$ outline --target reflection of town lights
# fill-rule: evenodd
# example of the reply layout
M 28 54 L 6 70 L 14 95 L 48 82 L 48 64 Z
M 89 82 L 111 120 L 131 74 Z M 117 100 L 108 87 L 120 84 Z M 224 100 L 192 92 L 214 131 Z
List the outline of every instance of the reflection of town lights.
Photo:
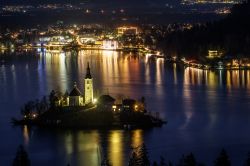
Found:
M 95 97 L 93 100 L 94 105 L 96 102 L 97 104 L 97 99 Z

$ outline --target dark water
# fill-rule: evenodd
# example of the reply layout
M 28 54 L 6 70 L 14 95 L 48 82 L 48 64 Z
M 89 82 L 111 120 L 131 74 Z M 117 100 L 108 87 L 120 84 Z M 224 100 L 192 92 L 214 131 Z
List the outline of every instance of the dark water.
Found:
M 1 135 L 0 148 L 0 165 L 11 165 L 19 144 L 23 144 L 28 151 L 32 164 L 37 166 L 46 165 L 65 165 L 69 163 L 73 165 L 98 165 L 103 155 L 107 156 L 115 166 L 126 165 L 129 155 L 131 146 L 137 146 L 145 142 L 149 150 L 151 160 L 159 160 L 160 156 L 164 156 L 167 160 L 178 161 L 182 154 L 192 152 L 196 155 L 197 159 L 211 165 L 223 146 L 228 152 L 234 165 L 242 165 L 250 148 L 250 91 L 250 71 L 205 71 L 188 68 L 184 69 L 175 64 L 169 64 L 160 59 L 155 60 L 131 53 L 120 53 L 108 51 L 82 51 L 78 53 L 49 53 L 37 55 L 36 53 L 25 53 L 12 55 L 0 55 L 0 131 Z M 146 97 L 148 111 L 160 112 L 160 115 L 168 120 L 168 124 L 162 127 L 149 130 L 135 130 L 131 131 L 115 130 L 108 131 L 88 130 L 79 130 L 75 131 L 65 130 L 50 130 L 35 128 L 11 127 L 10 118 L 14 116 L 19 116 L 19 108 L 28 100 L 39 98 L 47 94 L 53 89 L 59 90 L 63 92 L 71 89 L 75 81 L 82 88 L 86 65 L 89 60 L 90 63 L 96 92 L 109 94 L 115 97 L 121 95 L 135 98 Z

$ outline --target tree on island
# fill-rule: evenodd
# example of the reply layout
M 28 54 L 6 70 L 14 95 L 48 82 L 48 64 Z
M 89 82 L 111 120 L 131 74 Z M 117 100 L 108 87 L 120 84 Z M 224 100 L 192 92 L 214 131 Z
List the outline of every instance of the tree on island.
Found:
M 45 95 L 41 100 L 41 105 L 43 110 L 45 111 L 49 108 L 49 104 L 47 100 L 47 98 Z
M 13 162 L 13 166 L 29 166 L 31 165 L 30 162 L 27 152 L 25 151 L 23 146 L 21 144 L 18 148 L 16 155 L 16 156 Z
M 56 92 L 53 90 L 52 90 L 49 95 L 49 99 L 50 105 L 51 108 L 55 108 L 56 104 Z
M 222 149 L 221 153 L 219 155 L 215 161 L 215 162 L 214 166 L 231 166 L 231 163 L 228 155 L 227 154 L 226 150 L 224 149 Z
M 33 112 L 34 113 L 39 115 L 48 110 L 49 106 L 49 104 L 48 104 L 46 96 L 44 96 L 41 100 L 37 99 L 34 101 L 27 101 L 29 102 L 25 103 L 23 107 L 21 107 L 21 115 L 22 115 L 26 118 L 30 118 Z
M 131 166 L 150 166 L 150 161 L 148 156 L 148 152 L 146 147 L 145 144 L 142 144 L 142 145 L 136 148 L 134 148 L 128 165 Z
M 21 113 L 24 117 L 26 115 L 27 116 L 31 114 L 35 109 L 35 102 L 34 101 L 30 101 L 28 102 L 24 105 L 25 106 L 21 108 Z

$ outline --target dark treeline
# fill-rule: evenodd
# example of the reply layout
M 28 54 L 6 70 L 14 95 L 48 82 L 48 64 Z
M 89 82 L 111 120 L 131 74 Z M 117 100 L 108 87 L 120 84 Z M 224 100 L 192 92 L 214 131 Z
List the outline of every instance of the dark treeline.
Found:
M 227 17 L 219 21 L 209 22 L 205 24 L 198 24 L 194 25 L 192 29 L 181 31 L 176 31 L 168 35 L 162 39 L 159 43 L 158 47 L 164 50 L 167 55 L 176 55 L 184 57 L 193 58 L 199 60 L 203 60 L 206 55 L 207 57 L 208 50 L 216 50 L 221 51 L 225 55 L 236 57 L 249 57 L 250 55 L 250 18 L 250 2 L 243 2 L 245 3 L 235 5 L 232 7 L 231 12 Z
M 206 166 L 206 164 L 198 161 L 193 153 L 185 154 L 187 155 L 182 155 L 180 159 L 177 163 L 175 163 L 170 160 L 166 160 L 164 157 L 160 156 L 160 160 L 158 161 L 150 161 L 150 158 L 148 154 L 148 150 L 145 145 L 146 144 L 142 144 L 141 146 L 132 149 L 132 150 L 128 164 L 128 166 Z M 231 163 L 230 158 L 225 149 L 222 149 L 213 163 L 214 166 L 231 166 Z M 250 166 L 250 154 L 249 152 L 243 166 Z M 103 160 L 108 162 L 103 162 L 105 163 L 101 166 L 112 166 L 112 163 L 109 162 L 109 160 L 105 159 Z
M 160 156 L 160 161 L 150 161 L 147 148 L 146 148 L 145 144 L 142 144 L 142 145 L 132 150 L 130 159 L 128 165 L 131 166 L 205 166 L 205 164 L 197 161 L 193 153 L 190 153 L 186 155 L 182 155 L 180 159 L 177 163 L 175 163 L 170 160 L 166 160 L 164 157 Z M 221 152 L 219 155 L 215 160 L 214 162 L 214 166 L 231 166 L 231 163 L 229 157 L 224 149 L 223 148 Z M 248 158 L 246 162 L 248 162 L 249 159 Z
M 203 166 L 207 165 L 198 161 L 197 161 L 193 153 L 190 153 L 186 155 L 182 155 L 180 159 L 177 163 L 173 163 L 172 161 L 168 160 L 161 156 L 159 161 L 150 161 L 150 158 L 148 154 L 148 150 L 145 145 L 146 144 L 142 144 L 141 146 L 133 148 L 130 157 L 128 164 L 128 166 Z M 30 166 L 31 164 L 30 160 L 27 153 L 22 145 L 20 145 L 17 151 L 16 156 L 13 161 L 13 166 Z M 214 166 L 231 166 L 231 162 L 229 157 L 225 149 L 222 149 L 213 163 Z M 101 166 L 112 166 L 112 164 L 107 157 L 104 157 L 104 158 L 101 163 Z M 243 166 L 250 166 L 250 154 L 249 152 Z M 70 166 L 70 163 L 66 164 L 64 165 Z

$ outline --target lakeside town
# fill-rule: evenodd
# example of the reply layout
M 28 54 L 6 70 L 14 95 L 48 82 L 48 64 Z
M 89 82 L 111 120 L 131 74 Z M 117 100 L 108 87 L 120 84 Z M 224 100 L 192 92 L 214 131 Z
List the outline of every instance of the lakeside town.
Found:
M 36 50 L 40 52 L 46 52 L 57 53 L 75 50 L 77 51 L 82 50 L 98 50 L 121 51 L 127 52 L 131 51 L 142 52 L 145 56 L 155 58 L 162 58 L 170 62 L 179 63 L 187 67 L 191 67 L 205 70 L 216 69 L 220 70 L 225 69 L 229 70 L 242 69 L 250 69 L 250 62 L 249 58 L 245 57 L 232 56 L 222 49 L 208 49 L 201 55 L 203 58 L 192 56 L 190 57 L 173 54 L 171 48 L 167 49 L 163 46 L 165 38 L 174 33 L 183 33 L 197 26 L 197 24 L 193 25 L 188 23 L 182 24 L 171 24 L 167 26 L 154 25 L 132 26 L 118 26 L 108 27 L 100 24 L 78 25 L 64 25 L 63 22 L 58 21 L 56 25 L 52 25 L 45 28 L 39 28 L 39 27 L 28 29 L 12 30 L 2 31 L 0 34 L 0 50 L 1 54 L 12 52 Z

